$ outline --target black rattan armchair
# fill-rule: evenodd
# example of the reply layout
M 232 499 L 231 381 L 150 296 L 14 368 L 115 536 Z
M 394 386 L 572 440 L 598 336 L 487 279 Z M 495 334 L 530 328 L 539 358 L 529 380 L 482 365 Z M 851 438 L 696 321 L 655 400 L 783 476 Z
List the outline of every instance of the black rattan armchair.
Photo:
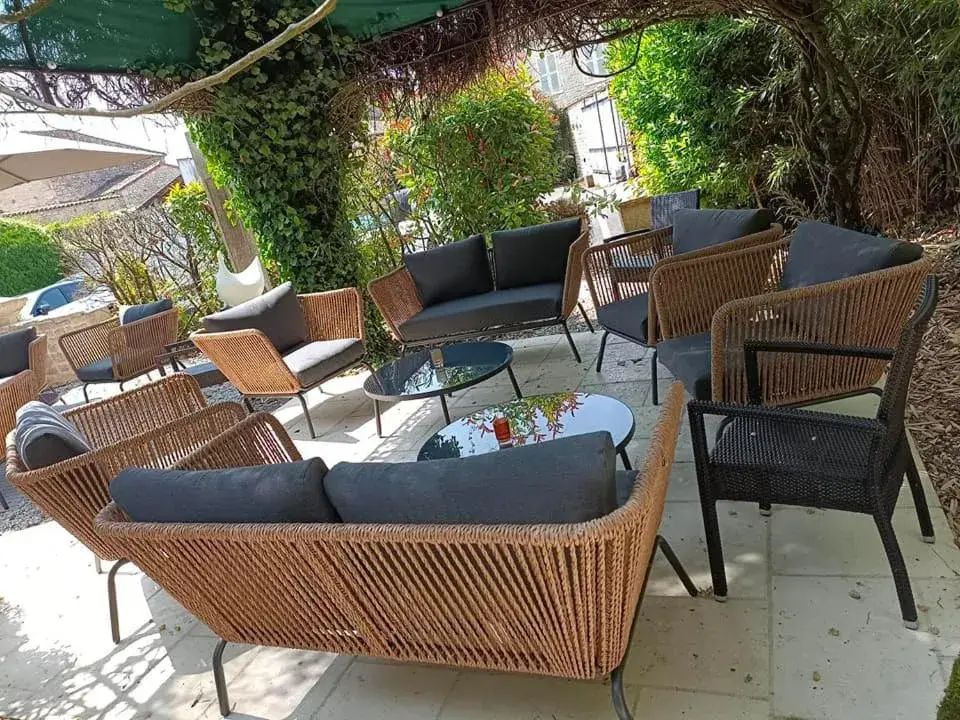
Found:
M 709 559 L 716 598 L 726 598 L 727 588 L 716 506 L 718 500 L 754 501 L 768 511 L 772 503 L 864 513 L 873 517 L 891 567 L 905 625 L 912 630 L 918 627 L 917 611 L 906 567 L 891 521 L 905 473 L 911 489 L 924 542 L 933 542 L 935 532 L 905 431 L 904 416 L 910 378 L 922 338 L 937 301 L 937 279 L 931 275 L 926 281 L 913 316 L 904 325 L 896 350 L 850 347 L 800 342 L 751 342 L 744 346 L 749 398 L 756 403 L 762 397 L 757 352 L 768 352 L 891 360 L 877 418 L 859 418 L 798 409 L 691 401 L 688 406 Z M 712 452 L 708 451 L 704 415 L 721 415 L 726 423 Z

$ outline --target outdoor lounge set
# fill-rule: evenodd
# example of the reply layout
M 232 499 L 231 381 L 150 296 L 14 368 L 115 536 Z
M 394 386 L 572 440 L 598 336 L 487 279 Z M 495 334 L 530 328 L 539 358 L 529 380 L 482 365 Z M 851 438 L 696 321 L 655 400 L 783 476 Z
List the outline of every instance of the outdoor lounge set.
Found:
M 659 547 L 691 596 L 699 593 L 659 529 L 686 399 L 715 598 L 728 595 L 716 501 L 745 500 L 767 513 L 774 503 L 871 514 L 890 564 L 905 625 L 917 628 L 917 608 L 890 516 L 906 476 L 924 539 L 933 542 L 933 527 L 903 421 L 911 370 L 937 300 L 937 282 L 919 247 L 808 221 L 787 238 L 766 211 L 675 209 L 671 226 L 591 246 L 581 219 L 492 234 L 492 253 L 481 235 L 406 257 L 404 267 L 370 283 L 369 292 L 395 338 L 405 347 L 432 346 L 371 371 L 363 386 L 373 401 L 439 397 L 449 423 L 426 442 L 417 462 L 326 463 L 305 458 L 278 419 L 231 402 L 208 406 L 195 380 L 182 373 L 61 414 L 38 402 L 21 403 L 8 442 L 7 479 L 97 555 L 115 562 L 108 576 L 113 640 L 121 641 L 113 578 L 122 562 L 133 562 L 219 637 L 212 662 L 220 712 L 231 714 L 222 658 L 227 643 L 275 646 L 584 680 L 609 677 L 616 716 L 629 720 L 622 675 L 654 555 Z M 353 288 L 300 296 L 287 284 L 208 317 L 192 341 L 245 397 L 297 396 L 314 435 L 306 392 L 365 361 L 362 294 Z M 634 431 L 633 411 L 619 400 L 578 391 L 525 397 L 510 367 L 513 352 L 506 344 L 463 340 L 558 324 L 581 361 L 565 321 L 576 307 L 584 274 L 604 335 L 596 368 L 599 373 L 609 333 L 653 350 L 653 400 L 658 359 L 674 376 L 639 472 L 632 471 L 624 450 Z M 517 399 L 451 422 L 444 396 L 507 371 Z M 863 393 L 882 394 L 876 418 L 844 417 L 797 406 Z M 125 376 L 149 343 L 124 330 L 109 342 L 112 371 Z M 508 448 L 490 440 L 488 422 L 510 419 Z M 705 417 L 723 418 L 714 438 L 707 437 Z

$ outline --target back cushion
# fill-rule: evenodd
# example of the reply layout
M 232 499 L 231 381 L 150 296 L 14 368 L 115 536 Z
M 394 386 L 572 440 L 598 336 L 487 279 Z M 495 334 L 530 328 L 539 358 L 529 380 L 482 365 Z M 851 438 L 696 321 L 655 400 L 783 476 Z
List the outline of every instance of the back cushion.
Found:
M 29 346 L 37 337 L 36 329 L 31 327 L 9 332 L 0 335 L 0 377 L 11 377 L 29 368 Z
M 673 253 L 677 255 L 706 248 L 768 229 L 775 218 L 769 209 L 734 210 L 736 209 L 709 210 L 677 209 L 674 215 L 672 237 Z
M 344 522 L 356 523 L 447 524 L 528 524 L 579 523 L 600 517 L 617 508 L 615 454 L 610 435 L 604 431 L 466 458 L 404 463 L 339 463 L 329 472 L 324 481 L 327 495 Z
M 292 288 L 292 283 L 288 282 L 254 299 L 203 318 L 204 328 L 209 332 L 224 332 L 248 329 L 254 329 L 262 331 L 281 354 L 293 347 L 307 341 L 309 334 L 299 301 Z
M 466 239 L 421 252 L 404 255 L 404 263 L 416 286 L 424 307 L 459 298 L 489 292 L 494 288 L 484 238 L 479 235 L 473 235 Z
M 505 289 L 550 283 L 564 283 L 569 247 L 575 242 L 581 233 L 581 218 L 571 218 L 555 222 L 512 230 L 505 230 L 492 233 L 493 249 L 497 289 Z
M 21 462 L 28 470 L 37 470 L 85 454 L 92 449 L 88 441 L 75 425 L 52 408 L 38 401 L 31 401 L 17 411 L 14 444 Z
M 260 466 L 204 471 L 126 469 L 110 482 L 110 492 L 117 505 L 136 522 L 187 523 L 315 523 L 338 522 L 339 518 L 323 492 L 323 479 L 328 469 L 318 457 L 307 461 Z
M 173 305 L 171 298 L 163 298 L 163 299 L 150 303 L 138 305 L 126 306 L 121 306 L 119 314 L 119 321 L 121 325 L 129 324 L 158 314 L 172 309 Z
M 781 284 L 785 290 L 824 283 L 913 262 L 922 256 L 922 246 L 865 234 L 816 221 L 806 221 L 799 225 L 791 242 Z

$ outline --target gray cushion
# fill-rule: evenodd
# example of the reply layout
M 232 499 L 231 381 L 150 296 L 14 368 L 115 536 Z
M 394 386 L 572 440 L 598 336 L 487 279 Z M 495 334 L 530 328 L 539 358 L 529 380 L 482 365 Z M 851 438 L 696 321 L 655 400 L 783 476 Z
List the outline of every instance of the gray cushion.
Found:
M 537 320 L 556 318 L 561 314 L 563 285 L 548 284 L 496 291 L 459 299 L 428 307 L 399 326 L 402 338 L 406 341 L 441 338 L 460 333 Z
M 659 362 L 669 369 L 675 377 L 681 381 L 688 392 L 699 400 L 711 400 L 711 340 L 709 332 L 693 335 L 658 341 L 657 352 Z
M 323 492 L 323 479 L 328 467 L 318 457 L 305 461 L 221 470 L 191 471 L 143 469 L 134 468 L 123 470 L 110 482 L 110 494 L 122 510 L 135 522 L 232 523 L 319 523 L 338 522 L 339 518 Z
M 421 252 L 404 255 L 404 263 L 414 282 L 424 307 L 459 298 L 491 291 L 494 287 L 484 238 L 478 234 L 466 239 Z
M 107 358 L 84 365 L 76 370 L 77 377 L 82 381 L 86 383 L 99 382 L 114 382 L 114 377 L 113 368 L 111 359 Z
M 37 334 L 34 326 L 0 334 L 0 376 L 7 377 L 15 375 L 29 368 L 29 346 L 36 338 Z
M 782 288 L 789 289 L 824 283 L 913 262 L 922 256 L 922 246 L 865 234 L 815 221 L 806 221 L 799 225 L 791 242 L 782 280 Z
M 123 306 L 119 313 L 119 321 L 121 325 L 129 324 L 158 314 L 172 309 L 173 303 L 170 298 L 165 298 L 154 302 L 145 304 L 128 306 Z
M 769 229 L 774 217 L 771 211 L 767 209 L 739 210 L 727 209 L 720 210 L 716 209 L 699 210 L 695 209 L 679 209 L 675 211 L 672 235 L 672 247 L 675 255 L 702 249 Z
M 18 456 L 25 467 L 30 470 L 40 469 L 81 455 L 91 450 L 90 444 L 75 425 L 52 408 L 39 401 L 30 401 L 16 412 L 15 443 Z
M 264 333 L 280 354 L 307 341 L 309 334 L 299 301 L 292 288 L 291 283 L 287 282 L 253 299 L 203 318 L 203 325 L 208 332 L 224 332 L 247 329 L 256 329 Z
M 616 488 L 616 499 L 618 507 L 623 506 L 629 498 L 633 490 L 636 480 L 639 475 L 638 471 L 632 471 L 620 470 L 616 472 L 615 482 Z
M 581 234 L 581 222 L 579 218 L 571 218 L 555 222 L 511 230 L 492 232 L 492 239 L 497 289 L 507 289 L 551 283 L 563 283 L 565 274 L 569 249 Z
M 649 306 L 647 294 L 641 294 L 636 296 L 605 305 L 597 310 L 597 319 L 601 326 L 618 334 L 635 340 L 646 345 L 648 338 L 648 312 Z
M 287 352 L 283 357 L 285 364 L 297 378 L 302 387 L 308 388 L 330 377 L 359 360 L 364 354 L 364 344 L 358 339 L 339 339 L 324 341 L 316 341 L 305 344 Z
M 407 463 L 340 463 L 323 479 L 327 495 L 344 522 L 358 523 L 459 524 L 505 524 L 578 523 L 601 517 L 616 508 L 615 453 L 609 433 L 603 432 L 571 437 L 472 457 Z

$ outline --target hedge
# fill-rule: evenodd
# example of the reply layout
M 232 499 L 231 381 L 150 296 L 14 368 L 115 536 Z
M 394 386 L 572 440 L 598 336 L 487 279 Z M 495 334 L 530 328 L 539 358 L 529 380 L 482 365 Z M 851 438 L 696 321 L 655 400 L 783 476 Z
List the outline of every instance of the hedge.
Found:
M 0 221 L 0 296 L 17 296 L 43 287 L 60 280 L 62 276 L 59 252 L 53 240 L 41 229 L 21 223 Z

